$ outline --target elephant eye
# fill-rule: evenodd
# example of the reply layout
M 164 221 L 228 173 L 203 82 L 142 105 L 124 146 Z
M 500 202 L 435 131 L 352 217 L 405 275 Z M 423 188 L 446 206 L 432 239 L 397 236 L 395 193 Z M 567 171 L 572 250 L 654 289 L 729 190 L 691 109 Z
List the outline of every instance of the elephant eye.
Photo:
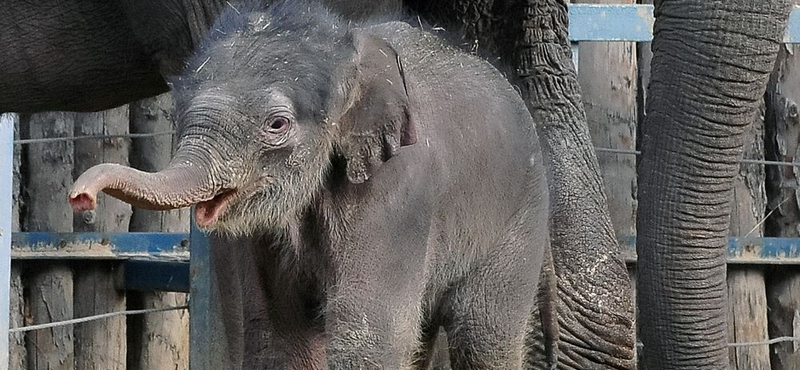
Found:
M 272 133 L 282 133 L 286 131 L 290 126 L 290 122 L 289 118 L 279 116 L 271 118 L 268 122 L 268 131 Z

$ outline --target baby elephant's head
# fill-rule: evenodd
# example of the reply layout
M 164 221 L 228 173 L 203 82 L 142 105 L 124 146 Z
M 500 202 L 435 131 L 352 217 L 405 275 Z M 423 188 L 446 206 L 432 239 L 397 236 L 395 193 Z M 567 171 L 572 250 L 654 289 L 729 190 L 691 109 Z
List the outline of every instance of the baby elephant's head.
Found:
M 397 53 L 387 42 L 360 29 L 351 28 L 318 6 L 279 3 L 266 10 L 237 11 L 222 17 L 187 68 L 185 74 L 172 81 L 178 107 L 181 132 L 178 150 L 168 167 L 157 173 L 145 173 L 122 165 L 102 164 L 88 170 L 75 182 L 68 199 L 76 211 L 94 209 L 98 190 L 142 208 L 163 210 L 195 205 L 196 222 L 201 228 L 236 234 L 243 234 L 283 225 L 311 203 L 330 174 L 332 160 L 342 160 L 346 165 L 342 177 L 355 184 L 365 182 L 379 165 L 395 154 L 401 146 L 411 144 L 416 140 L 404 73 Z

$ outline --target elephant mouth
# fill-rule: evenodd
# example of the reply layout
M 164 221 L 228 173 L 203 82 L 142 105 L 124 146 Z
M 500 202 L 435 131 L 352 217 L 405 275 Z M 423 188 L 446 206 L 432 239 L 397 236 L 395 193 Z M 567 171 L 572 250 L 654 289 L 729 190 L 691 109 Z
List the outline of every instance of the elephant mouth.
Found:
M 195 221 L 200 228 L 211 228 L 219 219 L 223 215 L 231 201 L 234 199 L 238 192 L 236 189 L 220 189 L 212 199 L 197 203 L 195 207 Z

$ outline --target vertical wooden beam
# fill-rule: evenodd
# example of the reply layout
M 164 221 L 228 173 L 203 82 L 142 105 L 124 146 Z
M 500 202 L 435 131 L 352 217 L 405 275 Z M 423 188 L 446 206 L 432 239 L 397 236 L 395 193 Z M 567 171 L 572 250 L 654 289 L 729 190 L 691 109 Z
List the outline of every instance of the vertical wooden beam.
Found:
M 47 231 L 72 232 L 72 210 L 64 199 L 72 183 L 73 141 L 58 142 L 30 144 L 24 149 L 27 167 L 24 171 L 26 204 L 23 220 L 25 231 Z M 29 324 L 39 324 L 73 318 L 73 273 L 69 265 L 59 262 L 51 264 L 41 264 L 31 273 L 26 303 L 30 318 Z M 27 334 L 28 365 L 30 370 L 74 370 L 73 326 L 62 326 L 54 328 L 35 331 Z M 22 117 L 21 127 L 29 129 L 29 138 L 41 138 L 73 136 L 75 113 L 49 112 Z
M 800 336 L 800 321 L 798 315 L 800 304 L 800 276 L 789 269 L 781 269 L 770 277 L 768 294 L 767 298 L 769 309 L 769 331 L 770 337 L 793 336 Z M 783 342 L 770 346 L 771 370 L 782 370 L 797 369 L 800 364 L 800 347 L 797 342 Z M 786 276 L 781 277 L 784 273 Z
M 800 58 L 797 54 L 800 50 L 800 45 L 788 45 L 782 45 L 767 91 L 767 110 L 766 129 L 767 159 L 800 163 Z M 767 170 L 767 184 L 769 217 L 766 224 L 766 236 L 785 237 L 800 237 L 800 168 L 769 166 Z M 800 311 L 800 275 L 795 268 L 774 268 L 769 275 L 767 283 L 767 295 L 770 337 L 793 336 L 800 336 L 800 321 L 797 316 Z M 795 341 L 770 345 L 772 370 L 796 369 L 800 364 L 800 346 Z
M 729 266 L 727 276 L 728 298 L 728 323 L 729 343 L 761 341 L 768 339 L 766 295 L 764 273 L 758 266 Z M 742 164 L 734 180 L 730 235 L 739 237 L 750 236 L 759 237 L 763 236 L 763 220 L 766 202 L 764 165 L 755 164 Z M 729 348 L 730 370 L 770 369 L 769 346 L 750 346 Z M 744 159 L 764 159 L 764 118 L 762 105 L 761 112 L 745 135 Z
M 24 314 L 25 308 L 25 302 L 23 297 L 24 287 L 22 277 L 23 271 L 18 262 L 13 262 L 11 267 L 10 296 L 10 312 L 9 325 L 14 328 L 25 326 L 25 318 Z M 10 370 L 27 370 L 27 352 L 25 346 L 25 337 L 24 333 L 15 333 L 8 336 L 8 349 L 9 355 L 8 362 Z M 1 365 L 0 370 L 4 370 Z
M 7 370 L 9 363 L 9 328 L 11 287 L 11 259 L 12 201 L 13 153 L 14 122 L 10 115 L 1 115 L 0 120 L 0 370 Z
M 636 145 L 637 117 L 637 59 L 635 42 L 581 42 L 578 75 L 588 125 L 593 143 L 596 147 L 629 150 L 634 150 Z M 617 237 L 635 235 L 636 191 L 636 156 L 628 154 L 613 154 L 600 152 L 597 156 L 604 181 L 610 214 Z M 636 0 L 581 0 L 580 3 L 605 4 L 633 4 Z
M 152 315 L 139 316 L 129 318 L 129 353 L 128 362 L 130 370 L 167 369 L 174 370 L 187 370 L 189 365 L 189 315 L 187 311 L 170 311 Z M 151 133 L 175 130 L 174 107 L 171 95 L 169 93 L 130 104 L 131 132 L 136 133 Z M 130 160 L 133 167 L 148 172 L 157 171 L 167 166 L 174 150 L 174 135 L 134 139 Z M 157 231 L 166 232 L 188 232 L 190 220 L 188 210 L 152 211 L 134 209 L 130 227 L 131 232 Z M 188 301 L 186 294 L 169 292 L 129 292 L 129 306 L 134 309 L 145 308 L 158 308 L 185 305 Z
M 23 270 L 23 265 L 19 262 L 12 262 L 11 269 L 10 298 L 10 327 L 19 327 L 24 326 L 24 297 L 23 299 L 24 287 L 22 278 Z M 13 152 L 12 206 L 11 225 L 11 231 L 16 232 L 20 231 L 20 214 L 21 200 L 20 193 L 21 175 L 20 171 L 21 167 L 21 145 L 14 145 Z M 27 369 L 27 353 L 25 347 L 25 333 L 16 333 L 9 336 L 9 345 L 8 349 L 9 355 L 9 369 L 14 370 L 23 370 Z M 6 114 L 7 119 L 12 119 L 14 126 L 14 139 L 19 139 L 19 115 L 15 114 Z
M 637 64 L 638 72 L 637 77 L 638 85 L 636 97 L 637 101 L 637 124 L 636 128 L 637 138 L 639 137 L 640 128 L 645 119 L 645 107 L 647 88 L 650 81 L 650 63 L 652 59 L 651 42 L 641 42 L 637 44 Z M 637 367 L 642 368 L 643 364 L 642 357 L 644 352 L 637 345 L 636 358 Z M 636 265 L 631 271 L 632 284 L 635 292 L 636 286 Z M 639 343 L 639 319 L 636 315 L 636 333 L 637 343 Z M 639 4 L 652 4 L 654 0 L 639 0 Z M 640 140 L 637 140 L 636 146 L 636 150 L 640 150 Z M 638 316 L 638 307 L 635 308 Z
M 107 319 L 89 322 L 74 327 L 76 369 L 97 370 L 126 370 L 126 321 L 124 317 L 115 317 Z M 83 261 L 76 265 L 74 280 L 74 313 L 78 317 L 126 310 L 125 292 L 118 291 L 114 286 L 115 264 L 99 262 Z M 75 232 L 127 232 L 132 208 L 127 204 L 102 193 L 98 198 L 98 209 L 74 215 L 73 226 Z M 91 167 L 101 163 L 111 163 L 128 164 L 129 139 L 124 138 L 92 139 L 79 140 L 74 143 L 75 159 L 73 174 L 75 178 Z M 100 112 L 76 114 L 75 136 L 86 136 L 127 134 L 129 125 L 128 106 L 123 106 L 115 109 Z

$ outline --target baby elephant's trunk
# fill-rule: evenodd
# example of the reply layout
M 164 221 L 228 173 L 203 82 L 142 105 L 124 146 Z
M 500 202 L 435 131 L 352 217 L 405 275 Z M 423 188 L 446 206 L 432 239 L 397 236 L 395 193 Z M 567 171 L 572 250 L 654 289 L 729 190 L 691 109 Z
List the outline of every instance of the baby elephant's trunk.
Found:
M 96 208 L 96 197 L 98 192 L 102 191 L 135 207 L 153 210 L 166 210 L 189 206 L 212 199 L 216 194 L 219 187 L 211 183 L 208 169 L 186 163 L 177 164 L 173 163 L 167 168 L 157 173 L 147 173 L 129 167 L 116 164 L 102 164 L 94 166 L 82 174 L 75 182 L 68 196 L 68 200 L 75 211 L 90 210 Z

